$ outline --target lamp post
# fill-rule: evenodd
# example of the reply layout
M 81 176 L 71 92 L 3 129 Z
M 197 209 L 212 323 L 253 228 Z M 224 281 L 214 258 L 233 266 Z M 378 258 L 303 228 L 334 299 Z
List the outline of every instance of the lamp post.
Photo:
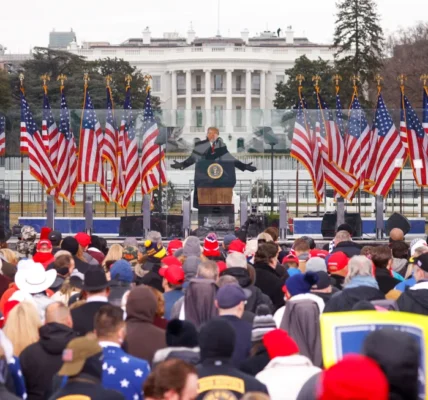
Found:
M 265 126 L 267 127 L 262 127 L 263 137 L 265 143 L 268 144 L 271 148 L 271 203 L 271 209 L 270 211 L 272 215 L 273 213 L 274 191 L 274 146 L 278 144 L 278 140 L 276 136 L 275 136 L 271 127 Z

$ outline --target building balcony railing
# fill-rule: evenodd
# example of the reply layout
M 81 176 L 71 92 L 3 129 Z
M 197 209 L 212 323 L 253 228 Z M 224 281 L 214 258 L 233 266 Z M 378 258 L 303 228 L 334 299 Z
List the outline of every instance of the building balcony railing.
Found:
M 211 94 L 226 94 L 227 91 L 226 87 L 222 87 L 224 88 L 212 88 L 211 90 Z M 232 90 L 232 94 L 239 95 L 237 94 L 242 94 L 242 95 L 246 94 L 246 89 L 244 88 L 233 88 Z M 192 88 L 191 92 L 195 95 L 200 94 L 205 94 L 205 88 Z M 177 95 L 186 95 L 186 89 L 177 89 Z M 254 95 L 260 95 L 260 89 L 251 89 L 251 93 Z
M 226 88 L 212 88 L 212 93 L 217 94 L 225 94 L 226 92 Z
M 251 90 L 252 94 L 256 95 L 260 95 L 260 89 L 253 89 Z
M 233 131 L 237 133 L 242 132 L 247 132 L 247 127 L 245 126 L 234 126 L 233 129 Z
M 203 126 L 190 126 L 190 132 L 194 133 L 199 132 L 205 132 L 205 127 Z
M 205 89 L 203 88 L 193 88 L 192 90 L 192 94 L 203 94 L 205 93 Z
M 177 89 L 177 95 L 185 95 L 186 93 L 186 89 Z
M 244 94 L 246 93 L 246 89 L 244 88 L 233 88 L 232 91 L 233 94 Z

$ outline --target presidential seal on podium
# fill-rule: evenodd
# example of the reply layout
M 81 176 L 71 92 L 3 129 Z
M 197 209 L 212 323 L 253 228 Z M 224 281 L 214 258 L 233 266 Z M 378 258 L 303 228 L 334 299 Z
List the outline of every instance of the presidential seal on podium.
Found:
M 208 176 L 212 179 L 220 179 L 223 175 L 224 171 L 222 166 L 221 165 L 217 163 L 213 163 L 208 167 L 207 172 Z

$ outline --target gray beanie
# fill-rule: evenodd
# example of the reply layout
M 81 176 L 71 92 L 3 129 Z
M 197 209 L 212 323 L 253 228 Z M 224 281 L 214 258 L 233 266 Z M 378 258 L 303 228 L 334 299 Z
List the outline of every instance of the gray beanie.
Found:
M 201 259 L 199 257 L 193 256 L 189 256 L 184 262 L 182 266 L 182 268 L 185 274 L 185 281 L 188 281 L 196 276 L 199 264 L 201 263 Z
M 306 272 L 327 272 L 327 268 L 326 263 L 324 259 L 320 257 L 311 257 L 306 263 Z
M 200 257 L 201 255 L 201 249 L 200 242 L 198 238 L 194 236 L 191 236 L 187 238 L 183 248 L 183 256 L 187 257 L 192 256 Z

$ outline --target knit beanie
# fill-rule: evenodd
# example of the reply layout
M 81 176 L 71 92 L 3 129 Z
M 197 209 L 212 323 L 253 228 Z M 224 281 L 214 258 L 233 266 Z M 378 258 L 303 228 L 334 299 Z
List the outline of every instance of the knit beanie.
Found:
M 294 355 L 299 353 L 299 348 L 295 341 L 289 336 L 287 332 L 281 329 L 275 329 L 263 335 L 263 343 L 266 349 L 271 360 L 277 357 L 284 357 Z
M 196 276 L 198 269 L 199 264 L 201 263 L 201 259 L 198 257 L 194 256 L 190 256 L 189 258 L 188 256 L 184 262 L 182 267 L 185 274 L 185 281 L 189 281 Z
M 306 272 L 317 272 L 322 271 L 327 272 L 327 267 L 324 259 L 320 257 L 311 257 L 306 263 Z
M 77 241 L 74 237 L 69 236 L 65 238 L 64 238 L 62 242 L 61 243 L 61 249 L 70 252 L 74 257 L 77 253 L 79 248 L 79 245 Z
M 191 236 L 186 239 L 183 249 L 183 253 L 182 255 L 186 257 L 193 256 L 200 257 L 201 255 L 201 249 L 200 242 L 198 238 L 194 236 Z
M 145 249 L 147 255 L 150 256 L 161 259 L 161 258 L 165 257 L 166 253 L 166 251 L 162 244 L 163 243 L 155 243 L 150 240 L 146 240 L 144 243 Z
M 199 335 L 199 340 L 201 359 L 202 361 L 208 358 L 217 358 L 230 359 L 234 351 L 236 334 L 233 327 L 227 320 L 216 318 L 209 321 L 201 327 Z
M 188 321 L 183 321 L 178 319 L 174 319 L 169 321 L 166 328 L 166 343 L 168 347 L 185 347 L 190 348 L 197 347 L 199 343 L 198 340 L 198 333 L 195 327 L 192 323 Z
M 254 317 L 252 329 L 251 340 L 252 342 L 256 342 L 261 341 L 265 334 L 275 329 L 276 329 L 276 325 L 268 306 L 264 305 L 259 305 L 256 310 L 256 316 Z
M 204 241 L 203 252 L 204 255 L 208 257 L 213 257 L 220 256 L 220 254 L 219 245 L 217 237 L 215 233 L 209 233 L 206 237 Z
M 350 399 L 363 400 L 388 400 L 389 396 L 389 387 L 387 379 L 378 364 L 370 358 L 362 355 L 351 354 L 346 356 L 334 365 L 327 369 L 321 374 L 320 383 L 318 390 L 318 400 L 346 400 Z
M 292 276 L 286 280 L 285 287 L 288 292 L 291 296 L 302 294 L 309 293 L 313 285 L 317 283 L 319 278 L 317 274 L 313 272 L 308 272 L 304 274 L 297 274 Z
M 132 270 L 131 265 L 128 261 L 124 260 L 117 260 L 112 266 L 110 270 L 111 279 L 114 280 L 118 280 L 116 281 L 131 283 L 133 280 L 133 274 Z

